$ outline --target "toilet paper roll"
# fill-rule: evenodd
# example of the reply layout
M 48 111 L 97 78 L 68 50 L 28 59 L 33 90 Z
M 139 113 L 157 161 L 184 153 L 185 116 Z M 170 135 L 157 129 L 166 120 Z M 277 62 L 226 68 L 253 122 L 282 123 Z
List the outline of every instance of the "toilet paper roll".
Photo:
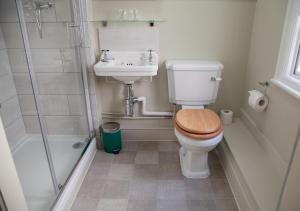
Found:
M 250 96 L 249 97 L 248 102 L 251 108 L 252 107 L 255 111 L 260 112 L 264 111 L 268 105 L 268 99 L 264 94 L 257 90 L 252 90 L 250 91 L 249 92 Z
M 232 111 L 228 109 L 221 109 L 220 112 L 220 118 L 222 121 L 224 125 L 228 125 L 232 123 L 233 119 L 233 115 L 234 115 L 233 111 Z

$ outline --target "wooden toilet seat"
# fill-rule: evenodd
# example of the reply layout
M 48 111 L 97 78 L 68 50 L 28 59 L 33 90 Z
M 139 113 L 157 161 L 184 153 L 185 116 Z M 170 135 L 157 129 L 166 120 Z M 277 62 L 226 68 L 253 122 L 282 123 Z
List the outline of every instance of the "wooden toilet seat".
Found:
M 191 139 L 202 140 L 209 139 L 215 137 L 220 134 L 223 130 L 223 126 L 220 119 L 217 114 L 213 111 L 209 109 L 183 109 L 179 111 L 178 111 L 175 118 L 175 128 L 181 133 L 188 137 L 193 138 Z

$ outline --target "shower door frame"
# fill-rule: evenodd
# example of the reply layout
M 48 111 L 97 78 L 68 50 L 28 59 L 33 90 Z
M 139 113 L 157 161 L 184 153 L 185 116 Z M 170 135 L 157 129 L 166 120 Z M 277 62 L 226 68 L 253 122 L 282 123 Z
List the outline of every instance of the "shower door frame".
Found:
M 65 181 L 63 185 L 59 184 L 57 180 L 57 176 L 55 170 L 52 157 L 47 135 L 47 130 L 45 121 L 40 112 L 42 107 L 40 102 L 40 98 L 38 92 L 38 86 L 36 76 L 33 65 L 31 50 L 29 41 L 27 28 L 24 14 L 22 0 L 15 0 L 21 31 L 23 44 L 25 52 L 26 60 L 28 66 L 28 70 L 33 92 L 35 105 L 36 107 L 38 120 L 41 131 L 42 138 L 51 175 L 51 179 L 56 196 L 59 197 L 61 191 L 68 180 Z M 83 24 L 83 12 L 76 7 L 76 0 L 70 0 L 71 8 L 70 8 L 73 20 L 69 21 L 73 24 L 66 27 L 74 27 L 75 43 L 74 47 L 76 58 L 76 62 L 79 67 L 82 78 L 82 88 L 84 97 L 85 105 L 85 111 L 86 121 L 88 129 L 89 138 L 90 140 L 94 137 L 93 130 L 94 130 L 92 116 L 91 111 L 91 107 L 89 95 L 89 91 L 87 75 L 86 70 L 86 63 L 84 58 L 85 54 L 82 57 L 81 54 L 82 40 L 86 38 L 83 36 L 85 36 Z M 73 170 L 70 172 L 68 178 L 70 176 L 76 166 L 78 162 L 73 166 Z M 77 0 L 79 4 L 79 8 L 82 4 L 82 0 Z M 76 16 L 80 15 L 79 16 L 80 21 L 79 22 Z

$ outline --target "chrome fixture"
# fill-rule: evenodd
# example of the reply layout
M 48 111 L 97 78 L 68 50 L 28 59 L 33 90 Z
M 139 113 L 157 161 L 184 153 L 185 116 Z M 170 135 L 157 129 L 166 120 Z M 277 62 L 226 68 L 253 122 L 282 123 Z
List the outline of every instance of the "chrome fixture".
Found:
M 152 49 L 148 50 L 149 52 L 149 63 L 152 64 L 153 60 L 153 50 Z
M 35 1 L 34 3 L 35 7 L 34 11 L 35 15 L 35 17 L 38 33 L 39 31 L 39 35 L 41 39 L 43 38 L 42 27 L 42 10 L 47 9 L 49 9 L 53 7 L 53 6 L 52 2 L 48 1 L 50 2 L 45 2 Z
M 113 57 L 109 57 L 107 54 L 108 51 L 109 53 L 109 50 L 101 50 L 102 54 L 101 55 L 100 61 L 103 62 L 110 62 L 114 60 L 114 58 Z
M 138 98 L 134 97 L 133 86 L 133 84 L 129 83 L 130 84 L 126 84 L 127 91 L 126 89 L 127 95 L 125 99 L 125 112 L 126 116 L 130 116 L 132 117 L 134 113 L 134 103 L 135 103 L 137 99 Z

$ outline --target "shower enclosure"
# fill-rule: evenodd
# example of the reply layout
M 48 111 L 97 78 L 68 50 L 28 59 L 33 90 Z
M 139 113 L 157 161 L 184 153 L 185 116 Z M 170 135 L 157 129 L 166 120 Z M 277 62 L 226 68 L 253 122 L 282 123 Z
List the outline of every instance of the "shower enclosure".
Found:
M 93 127 L 91 119 L 87 79 L 83 55 L 83 25 L 84 15 L 80 9 L 82 5 L 80 0 L 0 0 L 0 113 L 18 174 L 29 209 L 38 211 L 45 210 L 50 210 L 65 184 L 72 171 L 87 147 L 93 135 Z

